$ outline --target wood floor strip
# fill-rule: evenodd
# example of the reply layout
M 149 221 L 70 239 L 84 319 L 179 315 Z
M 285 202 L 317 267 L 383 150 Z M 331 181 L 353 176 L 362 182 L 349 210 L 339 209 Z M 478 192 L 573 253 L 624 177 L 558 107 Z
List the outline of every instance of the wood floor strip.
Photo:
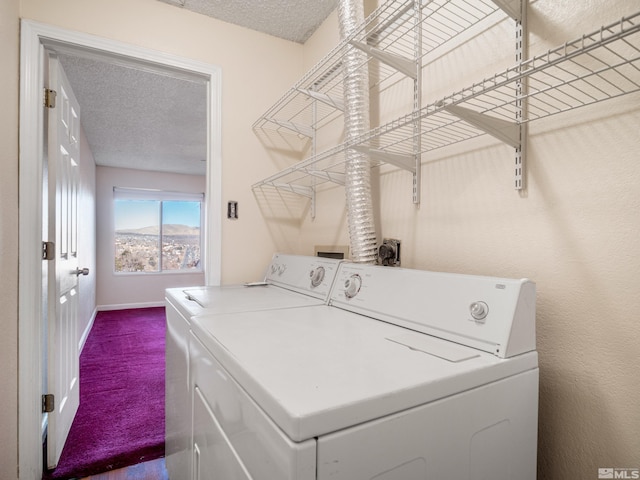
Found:
M 108 472 L 87 477 L 79 480 L 169 480 L 164 458 L 159 459 Z

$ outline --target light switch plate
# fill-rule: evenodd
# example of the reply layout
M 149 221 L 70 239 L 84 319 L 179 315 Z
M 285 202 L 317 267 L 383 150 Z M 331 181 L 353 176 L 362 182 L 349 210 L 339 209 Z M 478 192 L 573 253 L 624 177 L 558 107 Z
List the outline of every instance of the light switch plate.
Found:
M 227 218 L 230 219 L 238 219 L 238 202 L 236 201 L 229 201 L 228 203 L 227 214 Z

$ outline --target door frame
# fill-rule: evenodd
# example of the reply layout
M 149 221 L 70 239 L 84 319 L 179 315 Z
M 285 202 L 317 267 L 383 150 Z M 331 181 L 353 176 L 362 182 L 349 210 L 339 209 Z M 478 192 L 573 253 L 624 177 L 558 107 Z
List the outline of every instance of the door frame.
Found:
M 18 435 L 19 479 L 41 479 L 43 462 L 41 413 L 42 361 L 43 312 L 41 243 L 42 239 L 43 116 L 42 97 L 44 85 L 44 47 L 58 52 L 89 56 L 177 77 L 201 79 L 207 86 L 207 154 L 204 263 L 206 285 L 219 285 L 221 280 L 222 172 L 221 139 L 221 69 L 217 66 L 170 54 L 28 20 L 21 20 L 20 72 L 19 199 L 19 224 L 18 335 L 19 354 L 18 363 Z

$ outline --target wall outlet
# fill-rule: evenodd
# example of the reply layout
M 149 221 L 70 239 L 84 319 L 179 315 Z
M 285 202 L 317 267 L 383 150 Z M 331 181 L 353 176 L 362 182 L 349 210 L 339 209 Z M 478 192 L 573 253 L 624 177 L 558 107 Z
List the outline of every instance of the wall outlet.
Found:
M 385 266 L 400 266 L 401 241 L 396 239 L 383 239 L 382 244 L 378 248 L 378 264 Z

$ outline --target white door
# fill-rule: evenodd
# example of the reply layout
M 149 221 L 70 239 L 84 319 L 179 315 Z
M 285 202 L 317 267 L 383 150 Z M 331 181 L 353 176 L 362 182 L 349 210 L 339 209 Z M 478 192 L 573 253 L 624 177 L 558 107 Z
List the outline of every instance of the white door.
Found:
M 54 242 L 54 259 L 49 261 L 47 299 L 48 335 L 48 393 L 54 394 L 54 409 L 48 415 L 47 462 L 49 468 L 56 467 L 79 404 L 79 357 L 77 323 L 78 295 L 78 260 L 77 244 L 79 164 L 79 107 L 56 55 L 50 54 L 48 63 L 49 73 L 49 90 L 55 91 L 55 106 L 48 109 L 48 237 L 50 242 Z

